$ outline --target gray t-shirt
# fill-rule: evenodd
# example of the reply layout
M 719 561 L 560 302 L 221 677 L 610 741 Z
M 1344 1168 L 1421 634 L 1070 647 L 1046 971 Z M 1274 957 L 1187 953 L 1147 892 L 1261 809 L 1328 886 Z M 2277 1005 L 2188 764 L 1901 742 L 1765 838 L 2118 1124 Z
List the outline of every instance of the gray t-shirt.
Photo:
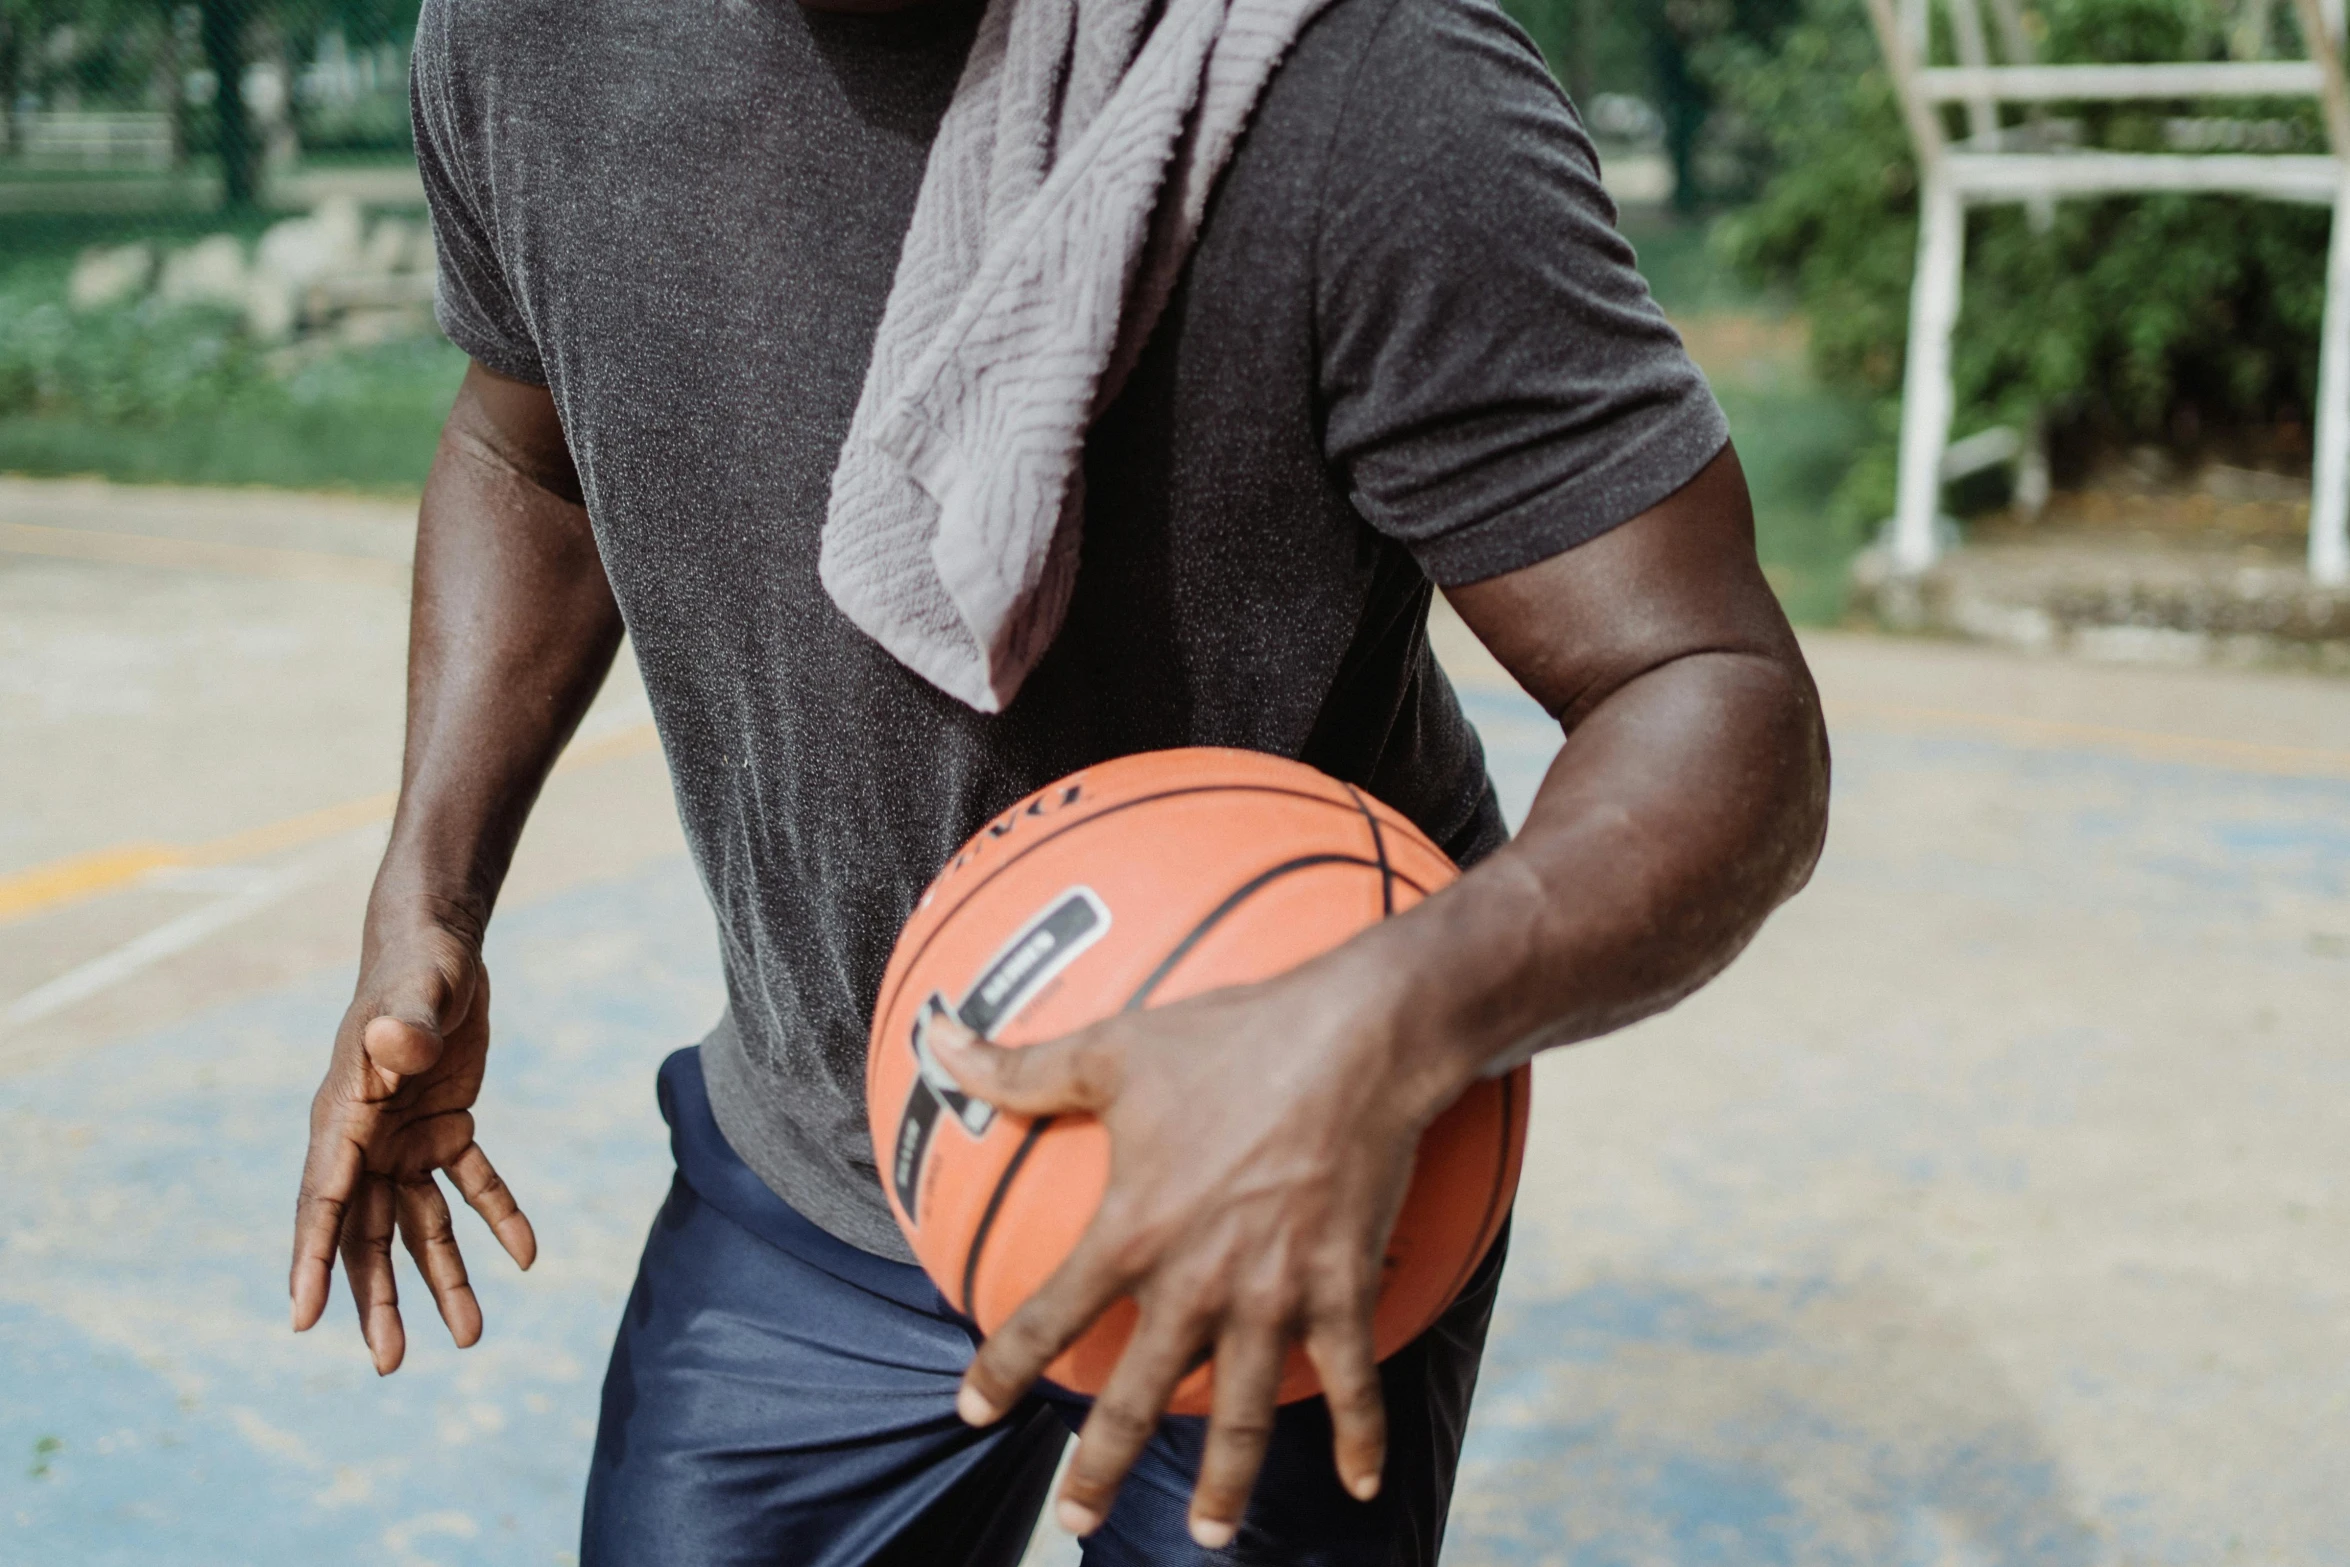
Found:
M 1727 439 L 1721 414 L 1634 270 L 1581 128 L 1528 40 L 1486 0 L 1334 0 L 1275 75 L 1217 192 L 1183 283 L 1128 386 L 1089 433 L 1081 572 L 1059 639 L 1002 716 L 975 714 L 898 665 L 836 612 L 816 578 L 818 528 L 933 135 L 977 23 L 972 0 L 880 16 L 814 15 L 785 0 L 425 0 L 413 75 L 417 141 L 441 252 L 441 324 L 481 364 L 551 389 L 663 738 L 689 842 L 716 912 L 731 1005 L 702 1052 L 715 1112 L 731 1145 L 785 1201 L 845 1241 L 907 1259 L 875 1173 L 862 1095 L 867 1019 L 895 933 L 936 868 L 992 814 L 1063 773 L 1117 754 L 1197 743 L 1298 756 L 1391 802 L 1465 862 L 1505 837 L 1480 750 L 1424 637 L 1430 591 L 1542 561 L 1644 511 L 1688 481 Z

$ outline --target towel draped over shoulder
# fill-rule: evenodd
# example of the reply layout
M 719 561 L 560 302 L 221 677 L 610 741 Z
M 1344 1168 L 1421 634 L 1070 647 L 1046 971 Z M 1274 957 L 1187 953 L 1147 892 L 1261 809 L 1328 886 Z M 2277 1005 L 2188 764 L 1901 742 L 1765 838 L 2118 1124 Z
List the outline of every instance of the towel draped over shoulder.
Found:
M 1122 385 L 1164 307 L 1198 232 L 1210 193 L 1280 60 L 1325 0 L 990 0 L 932 148 L 856 410 L 835 472 L 820 553 L 820 580 L 837 607 L 906 666 L 977 711 L 1001 712 L 1052 642 L 1073 592 L 1084 509 L 1082 457 L 1087 427 Z

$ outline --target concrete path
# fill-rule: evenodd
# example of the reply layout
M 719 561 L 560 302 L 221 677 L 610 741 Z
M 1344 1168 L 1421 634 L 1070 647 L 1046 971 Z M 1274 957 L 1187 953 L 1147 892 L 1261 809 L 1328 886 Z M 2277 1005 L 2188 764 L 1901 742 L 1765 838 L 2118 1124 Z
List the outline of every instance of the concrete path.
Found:
M 1545 1062 L 1512 1266 L 1464 1463 L 1448 1558 L 1453 1563 L 2350 1564 L 2342 1449 L 2350 1408 L 2350 683 L 2045 662 L 1953 646 L 1814 637 L 1838 746 L 1837 820 L 1820 876 L 1723 981 L 1667 1018 Z M 481 1134 L 540 1226 L 542 1263 L 519 1277 L 471 1230 L 488 1336 L 460 1355 L 423 1318 L 398 1377 L 370 1376 L 342 1304 L 306 1339 L 285 1332 L 282 1264 L 306 1104 L 347 991 L 358 910 L 397 768 L 403 517 L 361 501 L 0 484 L 0 1561 L 38 1563 L 566 1562 L 605 1344 L 667 1172 L 650 1068 L 716 1012 L 713 941 L 633 680 L 616 680 L 538 812 L 492 938 L 499 1029 Z M 1515 808 L 1555 748 L 1548 723 L 1449 624 L 1438 631 Z

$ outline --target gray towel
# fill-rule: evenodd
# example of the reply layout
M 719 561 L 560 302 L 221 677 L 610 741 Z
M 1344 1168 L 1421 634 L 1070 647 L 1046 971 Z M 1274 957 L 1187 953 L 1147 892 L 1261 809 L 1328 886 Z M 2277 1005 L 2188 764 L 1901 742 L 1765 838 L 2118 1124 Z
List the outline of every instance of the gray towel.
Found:
M 835 473 L 820 557 L 821 581 L 842 612 L 912 670 L 977 710 L 1001 712 L 1054 638 L 1074 587 L 1083 504 L 1081 461 L 1086 428 L 1130 371 L 1178 276 L 1214 185 L 1278 61 L 1325 0 L 991 0 L 933 147 L 855 415 Z

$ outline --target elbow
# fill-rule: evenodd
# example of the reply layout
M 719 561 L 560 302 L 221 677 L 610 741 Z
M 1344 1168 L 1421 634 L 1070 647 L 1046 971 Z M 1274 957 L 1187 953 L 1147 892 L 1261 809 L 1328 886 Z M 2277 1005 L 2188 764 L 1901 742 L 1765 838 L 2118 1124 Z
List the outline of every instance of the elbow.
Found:
M 1781 902 L 1799 892 L 1810 880 L 1825 849 L 1829 824 L 1833 753 L 1817 694 L 1812 691 L 1807 707 L 1803 773 L 1797 796 L 1789 811 L 1789 830 L 1798 847 L 1790 860 L 1789 872 Z
M 1797 654 L 1782 712 L 1772 790 L 1775 801 L 1755 857 L 1763 894 L 1756 922 L 1809 884 L 1825 848 L 1829 823 L 1832 771 L 1831 747 L 1817 690 Z

